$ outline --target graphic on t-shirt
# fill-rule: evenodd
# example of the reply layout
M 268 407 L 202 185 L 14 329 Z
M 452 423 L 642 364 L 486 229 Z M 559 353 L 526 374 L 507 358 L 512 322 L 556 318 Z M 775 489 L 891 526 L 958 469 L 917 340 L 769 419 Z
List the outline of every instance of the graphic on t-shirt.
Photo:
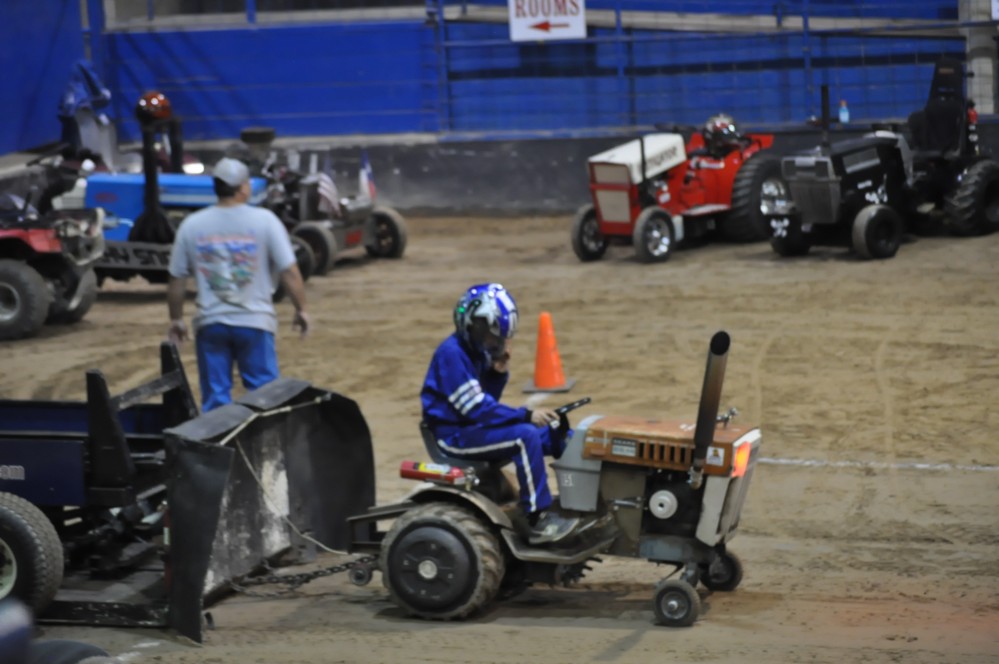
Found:
M 244 288 L 252 282 L 258 269 L 259 259 L 259 250 L 256 239 L 251 235 L 230 235 L 199 236 L 196 241 L 197 257 L 197 269 L 204 278 L 212 292 L 222 301 L 232 304 L 242 304 Z

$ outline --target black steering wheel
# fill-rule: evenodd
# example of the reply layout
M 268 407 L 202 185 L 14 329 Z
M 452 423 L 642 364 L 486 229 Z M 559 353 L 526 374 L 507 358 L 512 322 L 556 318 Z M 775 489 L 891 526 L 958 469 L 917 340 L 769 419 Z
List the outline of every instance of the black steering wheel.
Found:
M 591 402 L 591 397 L 585 397 L 578 400 L 564 405 L 554 409 L 554 412 L 561 416 L 567 414 L 572 411 Z

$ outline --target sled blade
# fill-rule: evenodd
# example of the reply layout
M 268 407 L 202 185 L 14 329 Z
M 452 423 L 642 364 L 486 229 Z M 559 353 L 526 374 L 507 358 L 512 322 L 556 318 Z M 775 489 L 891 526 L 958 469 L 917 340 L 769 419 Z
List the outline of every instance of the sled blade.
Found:
M 280 379 L 229 404 L 166 431 L 171 459 L 170 503 L 171 529 L 170 568 L 190 570 L 179 583 L 171 583 L 171 625 L 193 640 L 201 641 L 201 609 L 237 580 L 260 568 L 265 561 L 304 545 L 308 538 L 332 549 L 345 550 L 350 539 L 347 517 L 361 513 L 374 504 L 374 464 L 370 431 L 355 401 L 295 379 Z

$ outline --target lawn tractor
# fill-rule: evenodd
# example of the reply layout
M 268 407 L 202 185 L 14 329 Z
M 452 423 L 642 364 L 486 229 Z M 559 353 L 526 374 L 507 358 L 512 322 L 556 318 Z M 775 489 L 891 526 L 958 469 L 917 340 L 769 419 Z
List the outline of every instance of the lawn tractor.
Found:
M 715 234 L 734 242 L 760 241 L 769 237 L 766 215 L 787 197 L 786 187 L 780 175 L 779 159 L 765 152 L 772 146 L 774 136 L 763 134 L 741 134 L 733 120 L 725 115 L 713 116 L 699 132 L 673 126 L 668 133 L 648 134 L 591 157 L 588 161 L 589 186 L 593 202 L 579 209 L 574 218 L 571 234 L 573 250 L 582 262 L 601 259 L 611 242 L 633 244 L 638 261 L 659 262 L 669 259 L 676 244 Z M 690 131 L 690 139 L 685 142 L 681 131 Z
M 0 195 L 0 340 L 24 338 L 37 334 L 44 324 L 69 324 L 81 321 L 97 299 L 97 283 L 93 267 L 105 250 L 102 232 L 103 212 L 94 209 L 50 210 L 41 214 L 31 202 L 34 192 L 26 200 L 11 194 Z
M 227 154 L 255 166 L 268 183 L 266 196 L 262 204 L 282 219 L 292 236 L 303 240 L 311 249 L 315 259 L 315 274 L 323 275 L 329 272 L 342 252 L 363 246 L 369 256 L 379 258 L 400 258 L 405 251 L 407 236 L 405 220 L 399 212 L 390 207 L 376 204 L 376 191 L 372 171 L 366 155 L 362 156 L 359 172 L 357 193 L 352 196 L 340 196 L 328 162 L 319 171 L 319 164 L 313 163 L 309 173 L 301 172 L 299 164 L 290 164 L 288 158 L 279 159 L 271 147 L 276 132 L 269 127 L 252 127 L 241 131 L 241 141 L 228 149 Z
M 791 192 L 790 200 L 768 215 L 774 252 L 782 256 L 806 255 L 813 245 L 850 246 L 861 258 L 889 259 L 897 253 L 904 234 L 949 232 L 961 236 L 983 235 L 999 230 L 999 163 L 982 154 L 977 141 L 977 114 L 964 97 L 964 75 L 960 63 L 946 60 L 937 63 L 926 108 L 910 115 L 906 128 L 894 124 L 877 125 L 865 136 L 828 145 L 827 141 L 807 153 L 788 156 L 782 160 L 782 172 Z M 823 89 L 823 126 L 828 126 L 828 103 Z
M 299 380 L 282 378 L 246 394 L 233 403 L 199 415 L 175 345 L 165 343 L 160 346 L 160 375 L 130 390 L 113 395 L 101 370 L 86 372 L 86 401 L 0 400 L 0 601 L 10 595 L 28 605 L 40 622 L 116 626 L 169 627 L 199 642 L 205 625 L 203 608 L 231 590 L 231 584 L 279 558 L 315 559 L 315 546 L 345 548 L 350 537 L 346 519 L 374 503 L 373 452 L 368 428 L 355 402 Z
M 426 480 L 399 502 L 373 508 L 348 520 L 354 528 L 353 551 L 379 553 L 377 568 L 393 602 L 411 615 L 438 620 L 461 619 L 477 613 L 500 595 L 510 596 L 535 583 L 568 584 L 579 579 L 600 555 L 635 557 L 676 567 L 674 574 L 655 585 L 653 607 L 658 622 L 668 626 L 691 626 L 702 607 L 697 583 L 712 591 L 733 591 L 743 579 L 742 563 L 727 547 L 737 529 L 762 439 L 758 428 L 733 426 L 734 409 L 719 417 L 718 412 L 730 337 L 722 331 L 712 337 L 696 421 L 593 415 L 582 420 L 574 430 L 563 454 L 554 464 L 559 490 L 559 509 L 582 520 L 570 538 L 545 546 L 529 545 L 515 494 L 498 462 L 475 462 L 447 457 L 424 425 L 424 443 L 433 463 L 406 461 L 401 465 L 401 477 Z M 351 569 L 352 582 L 367 583 L 375 567 Z M 378 520 L 394 519 L 387 533 L 377 529 Z M 562 416 L 579 402 L 559 409 Z

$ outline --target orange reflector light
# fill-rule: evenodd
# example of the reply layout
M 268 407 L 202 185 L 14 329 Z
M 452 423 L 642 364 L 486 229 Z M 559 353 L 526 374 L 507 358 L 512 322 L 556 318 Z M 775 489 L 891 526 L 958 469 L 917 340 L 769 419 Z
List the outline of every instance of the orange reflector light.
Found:
M 740 477 L 744 475 L 747 469 L 751 452 L 752 444 L 748 442 L 745 442 L 736 449 L 732 472 L 732 477 Z

